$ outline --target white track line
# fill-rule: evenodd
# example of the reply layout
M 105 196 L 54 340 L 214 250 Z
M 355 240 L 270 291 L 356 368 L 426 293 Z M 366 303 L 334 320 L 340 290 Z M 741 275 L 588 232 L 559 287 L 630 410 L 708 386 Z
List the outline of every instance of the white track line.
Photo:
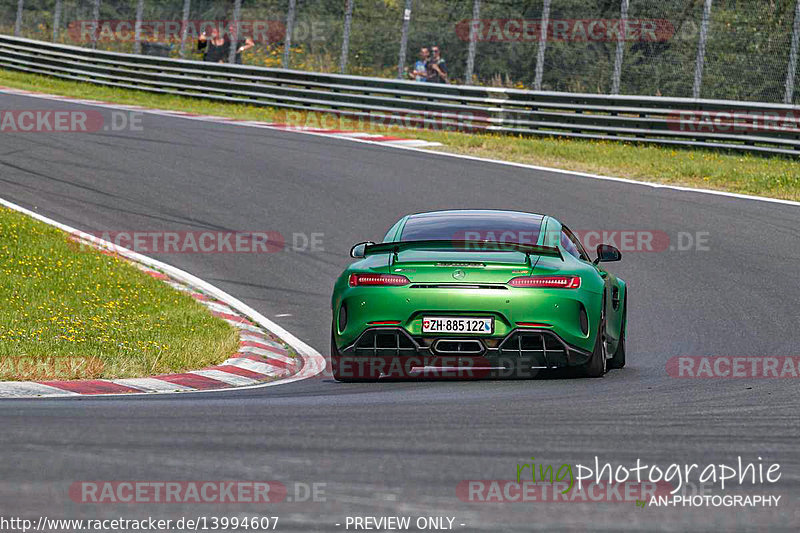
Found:
M 415 146 L 409 146 L 393 142 L 374 142 L 363 136 L 353 137 L 274 126 L 258 123 L 226 121 L 215 118 L 176 114 L 165 110 L 141 108 L 143 113 L 193 120 L 216 121 L 227 124 L 271 129 L 331 138 L 335 137 L 378 146 L 386 146 L 397 149 L 420 152 L 432 155 L 568 175 L 577 177 L 645 186 L 658 189 L 665 189 L 794 206 L 800 206 L 800 202 L 721 191 L 663 184 L 554 168 L 430 150 Z M 252 318 L 292 346 L 304 360 L 303 370 L 291 377 L 277 382 L 253 386 L 253 388 L 289 383 L 317 375 L 325 369 L 325 359 L 315 350 L 278 325 L 240 301 L 192 275 L 166 264 L 123 248 L 136 261 L 158 268 L 176 278 L 198 287 L 242 313 Z M 1 204 L 72 233 L 78 233 L 92 242 L 116 251 L 121 249 L 96 237 L 80 232 L 0 198 Z M 8 94 L 76 103 L 100 107 L 125 109 L 124 105 L 93 101 L 79 100 L 72 98 L 12 90 L 0 90 Z M 227 321 L 241 330 L 249 330 L 257 332 L 257 328 L 253 328 L 246 325 Z M 201 392 L 221 392 L 217 391 L 196 391 Z
M 726 197 L 796 206 L 800 206 L 800 202 L 788 200 L 706 189 L 678 186 L 582 172 L 499 160 L 430 150 L 412 146 L 372 141 L 367 138 L 347 138 L 342 135 L 336 135 L 328 133 L 321 133 L 271 125 L 252 126 L 243 122 L 234 122 L 220 117 L 213 120 L 230 125 L 242 125 L 248 127 L 256 127 L 307 135 L 312 135 L 330 138 L 337 137 L 351 141 L 418 152 L 440 156 L 502 165 L 533 170 L 564 174 L 584 178 L 625 183 L 686 192 L 707 194 Z M 36 93 L 9 88 L 0 89 L 0 93 L 66 102 L 78 103 L 78 100 L 41 93 Z M 175 115 L 166 110 L 144 108 L 139 111 L 143 113 L 193 120 L 209 120 L 189 115 Z M 109 108 L 122 108 L 120 104 L 80 101 L 85 105 Z
M 425 141 L 423 140 L 418 140 L 408 139 L 410 140 L 400 139 L 402 140 L 386 141 L 380 144 L 386 144 L 395 146 L 416 147 L 427 147 L 442 146 L 442 143 Z
M 320 353 L 282 327 L 243 302 L 213 285 L 187 272 L 170 265 L 101 239 L 93 235 L 83 232 L 1 198 L 0 205 L 14 210 L 88 241 L 101 248 L 109 250 L 134 261 L 159 270 L 176 279 L 226 304 L 251 320 L 259 324 L 265 329 L 288 344 L 302 360 L 302 368 L 296 374 L 281 380 L 268 383 L 230 389 L 208 390 L 191 390 L 196 393 L 221 393 L 246 389 L 257 388 L 286 384 L 316 376 L 325 370 L 326 360 Z M 116 396 L 131 396 L 131 394 L 105 394 L 101 397 Z M 271 372 L 259 372 L 275 376 L 275 369 L 270 367 Z M 174 390 L 180 390 L 180 385 L 170 384 Z M 82 397 L 77 394 L 67 393 L 71 396 Z

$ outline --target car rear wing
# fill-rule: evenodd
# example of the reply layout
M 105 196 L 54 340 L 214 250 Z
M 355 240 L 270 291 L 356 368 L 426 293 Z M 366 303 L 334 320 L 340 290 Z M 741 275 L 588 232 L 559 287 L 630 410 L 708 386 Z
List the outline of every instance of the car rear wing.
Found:
M 504 251 L 512 251 L 521 252 L 526 255 L 526 261 L 530 264 L 530 255 L 538 255 L 556 257 L 563 261 L 564 259 L 559 248 L 555 247 L 518 243 L 487 240 L 415 240 L 411 241 L 387 242 L 367 245 L 364 250 L 364 256 L 382 253 L 393 253 L 393 263 L 401 251 L 412 249 L 417 250 L 439 250 L 448 249 L 469 252 Z

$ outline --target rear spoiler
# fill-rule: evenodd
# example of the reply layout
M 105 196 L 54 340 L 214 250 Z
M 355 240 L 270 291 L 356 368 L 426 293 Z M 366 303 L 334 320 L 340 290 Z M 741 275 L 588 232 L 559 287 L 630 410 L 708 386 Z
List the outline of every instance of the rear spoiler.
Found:
M 367 245 L 364 251 L 365 256 L 383 253 L 393 253 L 393 262 L 400 251 L 412 249 L 453 249 L 468 252 L 484 252 L 488 250 L 497 251 L 515 251 L 524 253 L 529 264 L 531 255 L 539 255 L 557 257 L 563 261 L 564 259 L 559 248 L 555 247 L 518 243 L 485 240 L 417 240 L 409 241 L 389 242 Z

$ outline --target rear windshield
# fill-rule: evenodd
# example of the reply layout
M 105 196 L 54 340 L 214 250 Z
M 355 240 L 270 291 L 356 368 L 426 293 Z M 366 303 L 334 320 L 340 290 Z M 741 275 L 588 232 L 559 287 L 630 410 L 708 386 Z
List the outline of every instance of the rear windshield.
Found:
M 468 212 L 445 212 L 414 215 L 407 220 L 402 232 L 400 241 L 433 240 L 471 240 L 509 242 L 525 244 L 537 244 L 543 216 L 533 214 L 510 212 Z

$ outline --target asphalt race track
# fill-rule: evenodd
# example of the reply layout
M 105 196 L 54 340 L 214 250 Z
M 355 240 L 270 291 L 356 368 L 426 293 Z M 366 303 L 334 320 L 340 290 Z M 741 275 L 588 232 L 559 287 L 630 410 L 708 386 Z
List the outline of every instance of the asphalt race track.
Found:
M 232 294 L 328 355 L 331 288 L 354 242 L 381 239 L 386 229 L 404 213 L 446 208 L 502 208 L 553 214 L 576 230 L 658 230 L 670 235 L 707 233 L 708 250 L 627 253 L 608 269 L 629 282 L 628 366 L 598 379 L 340 384 L 324 376 L 281 386 L 224 393 L 105 399 L 0 401 L 0 515 L 69 518 L 240 516 L 280 516 L 278 531 L 344 531 L 347 516 L 453 516 L 455 531 L 529 531 L 537 528 L 623 530 L 794 530 L 800 523 L 800 423 L 797 379 L 673 379 L 664 370 L 668 358 L 681 355 L 800 356 L 799 209 L 795 206 L 591 179 L 321 137 L 144 115 L 142 132 L 2 134 L 0 145 L 0 196 L 82 230 L 275 230 L 285 235 L 321 233 L 324 251 L 288 251 L 266 254 L 162 254 L 153 256 L 188 271 Z M 462 480 L 509 480 L 532 455 L 538 465 L 594 464 L 594 458 L 614 464 L 736 464 L 736 460 L 781 464 L 782 477 L 775 485 L 734 487 L 731 493 L 782 495 L 779 508 L 674 507 L 641 509 L 629 502 L 482 503 L 461 501 L 455 489 Z M 294 501 L 274 504 L 78 504 L 69 499 L 69 486 L 85 480 L 275 480 L 287 486 Z M 81 106 L 1 94 L 2 109 L 63 109 Z M 324 491 L 313 501 L 304 501 L 303 488 L 316 483 Z

